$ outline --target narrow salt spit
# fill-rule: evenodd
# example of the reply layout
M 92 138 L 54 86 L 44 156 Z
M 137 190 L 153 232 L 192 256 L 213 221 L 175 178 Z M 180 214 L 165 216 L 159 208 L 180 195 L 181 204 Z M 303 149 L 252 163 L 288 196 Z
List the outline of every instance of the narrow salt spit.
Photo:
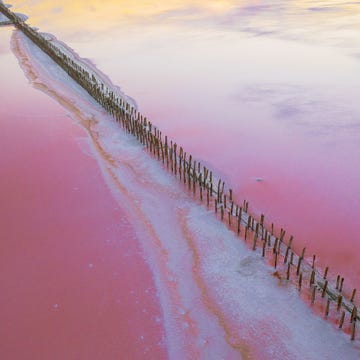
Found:
M 24 70 L 34 84 L 63 104 L 75 121 L 80 121 L 89 131 L 95 154 L 106 178 L 120 204 L 126 208 L 133 221 L 153 272 L 164 314 L 168 349 L 170 358 L 238 359 L 250 357 L 280 359 L 330 359 L 337 353 L 337 358 L 358 359 L 357 343 L 352 345 L 345 335 L 336 331 L 331 325 L 312 315 L 310 309 L 301 302 L 293 288 L 278 288 L 276 280 L 269 276 L 271 269 L 252 253 L 229 231 L 201 206 L 194 203 L 190 195 L 184 193 L 179 182 L 167 174 L 158 163 L 151 159 L 134 140 L 122 132 L 86 92 L 70 79 L 21 33 L 15 32 L 12 45 L 20 51 L 17 55 Z

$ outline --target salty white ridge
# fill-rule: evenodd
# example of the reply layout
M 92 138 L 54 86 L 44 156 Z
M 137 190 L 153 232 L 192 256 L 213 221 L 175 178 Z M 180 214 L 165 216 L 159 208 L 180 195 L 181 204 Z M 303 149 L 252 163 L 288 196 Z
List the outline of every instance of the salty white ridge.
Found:
M 12 40 L 14 49 L 19 46 L 23 57 L 17 54 L 25 72 L 30 69 L 38 76 L 30 81 L 41 86 L 43 90 L 64 104 L 71 117 L 86 128 L 96 157 L 107 181 L 119 203 L 129 215 L 153 273 L 164 315 L 167 348 L 171 359 L 238 359 L 250 357 L 261 359 L 332 359 L 359 359 L 358 343 L 351 343 L 348 337 L 330 324 L 315 316 L 299 297 L 297 291 L 290 287 L 279 287 L 276 279 L 271 276 L 272 270 L 259 256 L 249 251 L 241 241 L 201 205 L 194 201 L 191 195 L 183 190 L 181 183 L 165 171 L 160 163 L 150 157 L 136 140 L 122 131 L 119 127 L 89 95 L 27 38 L 21 32 L 16 32 Z
M 53 34 L 45 33 L 40 33 L 43 37 L 55 46 L 64 54 L 70 59 L 74 61 L 90 74 L 90 78 L 93 75 L 97 80 L 98 83 L 103 83 L 108 89 L 113 89 L 118 97 L 122 98 L 133 107 L 136 109 L 137 107 L 135 100 L 128 96 L 124 94 L 121 90 L 119 86 L 114 85 L 108 76 L 97 69 L 93 63 L 88 59 L 81 58 L 77 53 L 66 44 L 56 38 Z
M 6 16 L 1 13 L 0 14 L 0 25 L 12 24 L 11 23 L 11 22 Z
M 4 15 L 0 12 L 0 25 L 5 25 L 12 24 L 12 22 Z M 22 21 L 25 21 L 29 18 L 25 15 L 20 13 L 15 13 Z M 9 5 L 6 5 L 7 8 L 11 8 L 13 6 Z M 0 0 L 0 1 L 2 4 L 3 2 Z

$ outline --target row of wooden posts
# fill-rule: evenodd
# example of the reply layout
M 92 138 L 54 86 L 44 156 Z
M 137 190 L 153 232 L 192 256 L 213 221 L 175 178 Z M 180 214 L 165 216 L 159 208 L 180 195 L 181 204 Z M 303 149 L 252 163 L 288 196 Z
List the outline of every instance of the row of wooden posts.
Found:
M 355 340 L 356 324 L 360 320 L 355 303 L 356 289 L 349 293 L 344 290 L 344 278 L 339 275 L 332 282 L 328 277 L 329 267 L 325 269 L 324 274 L 315 268 L 316 259 L 315 254 L 310 262 L 305 259 L 305 247 L 300 254 L 296 254 L 293 248 L 293 237 L 291 236 L 285 241 L 286 231 L 281 229 L 279 235 L 275 234 L 274 224 L 267 224 L 262 213 L 258 218 L 249 212 L 249 202 L 244 200 L 241 206 L 235 202 L 233 191 L 225 188 L 225 183 L 220 179 L 215 178 L 212 171 L 197 161 L 180 146 L 166 136 L 123 98 L 107 85 L 99 80 L 92 71 L 76 62 L 65 54 L 61 50 L 24 22 L 0 3 L 0 9 L 15 25 L 58 64 L 64 71 L 87 91 L 128 133 L 132 135 L 157 159 L 187 187 L 200 201 L 205 203 L 208 208 L 213 210 L 216 215 L 248 243 L 252 250 L 257 251 L 271 262 L 275 270 L 275 274 L 280 280 L 295 283 L 299 290 L 309 298 L 310 303 L 315 306 L 316 298 L 324 308 L 324 317 L 328 318 L 333 307 L 332 319 L 337 315 L 339 328 L 344 329 L 350 333 L 351 340 Z M 349 318 L 349 326 L 344 326 L 346 316 Z

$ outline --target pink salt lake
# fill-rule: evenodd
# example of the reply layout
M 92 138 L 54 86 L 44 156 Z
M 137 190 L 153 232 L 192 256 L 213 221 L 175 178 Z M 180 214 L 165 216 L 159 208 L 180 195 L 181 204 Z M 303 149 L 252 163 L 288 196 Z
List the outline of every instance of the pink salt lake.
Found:
M 307 246 L 309 256 L 316 252 L 321 266 L 331 264 L 333 272 L 343 274 L 350 286 L 358 286 L 360 269 L 358 263 L 357 218 L 360 208 L 359 194 L 356 190 L 360 181 L 357 115 L 359 111 L 356 100 L 358 77 L 358 64 L 355 59 L 339 54 L 337 50 L 326 48 L 315 49 L 311 46 L 271 40 L 271 47 L 266 39 L 239 37 L 232 34 L 200 31 L 195 35 L 169 27 L 165 36 L 163 29 L 154 27 L 152 32 L 135 31 L 131 33 L 122 27 L 103 38 L 93 33 L 91 39 L 70 36 L 68 27 L 53 29 L 54 24 L 39 24 L 42 30 L 54 32 L 83 55 L 91 58 L 118 84 L 138 101 L 141 111 L 147 115 L 169 135 L 200 159 L 216 170 L 236 192 L 240 201 L 246 197 L 255 211 L 266 213 L 268 221 L 284 227 L 295 236 L 295 244 L 300 248 Z M 9 97 L 14 99 L 19 94 L 16 86 Z M 88 269 L 96 269 L 95 261 L 88 261 Z M 53 301 L 55 309 L 60 309 L 61 303 Z M 114 54 L 114 43 L 121 44 Z
M 1 196 L 0 217 L 1 240 L 0 271 L 1 297 L 0 358 L 5 359 L 39 359 L 120 358 L 125 354 L 130 359 L 154 358 L 161 359 L 166 357 L 163 338 L 162 318 L 150 270 L 145 262 L 134 231 L 125 214 L 113 198 L 102 176 L 96 160 L 90 155 L 91 151 L 83 129 L 76 125 L 64 114 L 64 110 L 49 97 L 28 85 L 23 73 L 9 47 L 11 28 L 0 28 L 1 51 L 0 90 L 3 105 L 0 117 L 0 140 L 2 152 L 0 159 L 1 176 L 0 181 Z

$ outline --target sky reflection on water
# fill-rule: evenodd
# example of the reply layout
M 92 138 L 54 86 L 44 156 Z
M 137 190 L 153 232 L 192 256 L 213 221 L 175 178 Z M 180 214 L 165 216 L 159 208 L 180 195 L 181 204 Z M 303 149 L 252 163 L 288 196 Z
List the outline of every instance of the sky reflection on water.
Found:
M 360 91 L 360 2 L 338 1 L 168 1 L 62 1 L 55 4 L 50 1 L 18 1 L 13 2 L 15 10 L 28 14 L 30 23 L 44 31 L 53 33 L 71 46 L 84 57 L 89 58 L 129 95 L 135 98 L 141 111 L 198 158 L 204 160 L 234 188 L 241 198 L 246 197 L 257 211 L 263 211 L 269 218 L 295 235 L 299 247 L 304 245 L 331 264 L 355 285 L 360 285 L 360 266 L 354 250 L 359 248 L 357 237 L 357 215 L 360 211 L 360 195 L 357 187 L 360 182 L 360 105 L 357 99 Z M 262 176 L 262 184 L 253 180 Z

